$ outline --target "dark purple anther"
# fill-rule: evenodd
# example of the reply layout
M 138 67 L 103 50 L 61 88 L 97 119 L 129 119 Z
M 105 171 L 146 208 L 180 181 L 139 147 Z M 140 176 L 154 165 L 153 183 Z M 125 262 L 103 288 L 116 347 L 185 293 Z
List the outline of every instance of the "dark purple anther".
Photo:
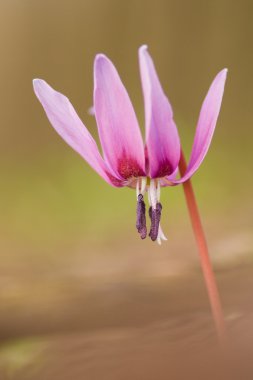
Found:
M 137 206 L 137 214 L 136 227 L 141 237 L 141 239 L 145 239 L 147 234 L 146 221 L 146 214 L 145 216 L 146 209 L 145 204 L 143 200 L 143 195 L 141 194 L 138 195 Z
M 155 241 L 157 238 L 159 230 L 159 227 L 161 216 L 162 207 L 161 203 L 157 203 L 156 205 L 156 209 L 153 209 L 151 206 L 149 209 L 149 215 L 151 220 L 151 224 L 150 231 L 149 235 L 152 241 Z

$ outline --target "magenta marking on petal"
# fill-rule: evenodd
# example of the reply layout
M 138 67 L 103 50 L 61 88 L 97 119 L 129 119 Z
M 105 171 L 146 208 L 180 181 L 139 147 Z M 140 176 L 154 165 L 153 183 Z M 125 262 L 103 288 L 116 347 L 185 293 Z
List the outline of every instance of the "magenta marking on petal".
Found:
M 146 144 L 144 148 L 145 160 L 145 169 L 146 173 L 149 173 L 150 171 L 150 166 L 149 162 L 148 149 Z
M 132 177 L 136 177 L 136 178 L 140 177 L 145 176 L 145 173 L 135 158 L 128 157 L 124 154 L 119 160 L 118 158 L 118 165 L 117 170 L 121 177 L 125 179 L 128 179 Z
M 118 187 L 124 187 L 125 185 L 124 181 L 121 180 L 117 178 L 107 171 L 106 170 L 106 174 L 108 177 L 113 186 Z
M 158 169 L 154 174 L 152 177 L 153 178 L 161 178 L 171 174 L 173 172 L 173 168 L 170 162 L 168 161 L 163 161 L 165 162 L 160 162 L 159 165 Z

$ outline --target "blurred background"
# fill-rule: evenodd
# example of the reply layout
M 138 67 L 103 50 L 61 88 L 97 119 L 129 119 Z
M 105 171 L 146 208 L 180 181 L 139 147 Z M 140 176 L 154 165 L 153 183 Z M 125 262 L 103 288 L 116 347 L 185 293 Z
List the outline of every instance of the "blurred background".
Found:
M 163 229 L 169 240 L 160 247 L 149 240 L 141 241 L 135 230 L 135 191 L 111 188 L 73 151 L 61 140 L 50 125 L 32 89 L 32 78 L 42 78 L 69 98 L 90 132 L 97 138 L 95 120 L 86 112 L 92 104 L 93 82 L 93 61 L 96 53 L 103 52 L 111 58 L 117 68 L 133 102 L 142 130 L 144 117 L 137 53 L 139 45 L 148 44 L 164 89 L 171 101 L 183 148 L 189 157 L 199 111 L 208 88 L 217 72 L 227 66 L 229 70 L 223 103 L 211 149 L 193 181 L 208 241 L 235 353 L 244 352 L 237 365 L 245 370 L 244 379 L 252 378 L 253 370 L 249 357 L 253 328 L 252 280 L 253 226 L 252 194 L 253 84 L 252 67 L 253 1 L 202 0 L 120 0 L 0 0 L 0 81 L 1 85 L 0 162 L 1 171 L 0 202 L 0 379 L 151 379 L 184 378 L 182 370 L 204 371 L 216 360 L 220 365 L 216 347 L 216 339 L 183 194 L 181 186 L 162 190 L 163 216 Z

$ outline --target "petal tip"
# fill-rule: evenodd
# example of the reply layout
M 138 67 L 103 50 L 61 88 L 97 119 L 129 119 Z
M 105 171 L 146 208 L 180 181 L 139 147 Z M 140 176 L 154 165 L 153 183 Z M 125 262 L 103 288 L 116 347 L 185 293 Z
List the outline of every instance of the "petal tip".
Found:
M 148 54 L 148 45 L 144 44 L 140 46 L 138 50 L 139 54 L 139 57 L 144 56 L 146 54 Z
M 139 49 L 140 52 L 145 51 L 149 50 L 148 49 L 148 45 L 146 44 L 144 44 L 140 46 Z
M 101 53 L 100 53 L 96 55 L 95 58 L 95 65 L 99 63 L 104 61 L 108 61 L 108 59 L 105 54 Z
M 228 71 L 228 70 L 229 69 L 225 68 L 223 69 L 217 74 L 217 78 L 223 78 L 225 81 L 227 76 Z
M 229 69 L 225 68 L 223 69 L 219 72 L 218 73 L 215 78 L 213 83 L 217 85 L 218 86 L 222 86 L 224 88 L 227 77 L 228 70 Z
M 33 89 L 37 97 L 39 97 L 41 86 L 42 86 L 44 81 L 40 79 L 36 78 L 35 79 L 34 78 L 32 82 L 33 86 Z
M 33 86 L 34 88 L 38 86 L 42 81 L 42 80 L 38 78 L 34 78 L 32 81 Z
M 98 59 L 103 58 L 106 56 L 102 53 L 98 53 L 97 55 L 96 53 L 95 60 L 100 60 Z
M 39 97 L 46 93 L 46 92 L 48 93 L 53 90 L 49 84 L 44 80 L 42 79 L 36 78 L 32 80 L 33 86 L 33 87 L 35 94 Z
M 105 69 L 111 67 L 112 64 L 109 58 L 105 55 L 101 53 L 100 53 L 95 56 L 94 65 L 95 82 L 96 84 L 96 79 L 97 75 L 100 75 L 97 73 L 102 73 Z
M 36 78 L 32 80 L 33 85 L 34 89 L 38 88 L 44 85 L 44 86 L 46 85 L 48 86 L 47 82 L 42 79 Z
M 221 73 L 225 76 L 226 76 L 228 72 L 228 68 L 225 68 L 221 70 Z

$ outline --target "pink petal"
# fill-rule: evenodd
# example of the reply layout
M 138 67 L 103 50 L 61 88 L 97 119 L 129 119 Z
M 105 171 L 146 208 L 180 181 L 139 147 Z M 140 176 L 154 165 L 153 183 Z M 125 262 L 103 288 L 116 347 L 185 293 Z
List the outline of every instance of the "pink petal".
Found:
M 180 142 L 176 126 L 173 117 L 173 112 L 169 102 L 163 91 L 152 60 L 147 50 L 147 46 L 142 46 L 139 50 L 139 55 L 140 69 L 145 107 L 146 142 L 148 154 L 150 174 L 152 178 L 157 177 L 163 177 L 172 173 L 177 167 L 180 156 Z
M 175 183 L 181 183 L 185 181 L 190 178 L 199 167 L 203 160 L 209 148 L 215 128 L 218 117 L 220 110 L 224 89 L 227 73 L 227 69 L 223 69 L 214 79 L 203 103 L 200 113 L 199 119 L 197 125 L 192 151 L 189 163 L 186 172 L 183 177 L 179 180 L 172 181 Z
M 116 186 L 120 186 L 118 179 L 114 179 L 109 170 L 106 166 L 98 150 L 96 143 L 78 116 L 70 102 L 65 96 L 58 92 L 57 92 L 43 80 L 39 79 L 34 79 L 33 84 L 35 93 L 42 105 L 46 113 L 48 118 L 52 125 L 58 133 L 67 143 L 69 145 L 84 158 L 96 172 L 110 184 Z
M 145 175 L 145 160 L 143 142 L 135 113 L 128 95 L 112 62 L 105 56 L 101 54 L 96 57 L 94 67 L 94 100 L 95 114 L 98 126 L 99 134 L 104 154 L 105 159 L 108 164 L 115 173 L 126 179 L 132 176 L 136 177 Z

